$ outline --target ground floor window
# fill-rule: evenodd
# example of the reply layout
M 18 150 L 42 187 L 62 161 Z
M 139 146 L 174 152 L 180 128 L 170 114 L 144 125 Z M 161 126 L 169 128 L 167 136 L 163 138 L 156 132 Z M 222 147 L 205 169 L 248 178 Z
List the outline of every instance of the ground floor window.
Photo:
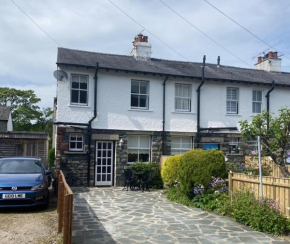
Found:
M 171 155 L 174 155 L 183 154 L 189 150 L 191 150 L 193 147 L 192 141 L 192 137 L 172 137 L 171 140 Z
M 150 160 L 150 136 L 137 136 L 133 135 L 135 136 L 128 136 L 128 161 L 129 163 L 136 162 L 149 162 Z
M 239 153 L 239 139 L 237 138 L 230 138 L 229 143 L 229 153 L 235 154 L 233 153 Z
M 69 150 L 72 151 L 83 151 L 83 134 L 81 133 L 71 133 L 69 137 Z

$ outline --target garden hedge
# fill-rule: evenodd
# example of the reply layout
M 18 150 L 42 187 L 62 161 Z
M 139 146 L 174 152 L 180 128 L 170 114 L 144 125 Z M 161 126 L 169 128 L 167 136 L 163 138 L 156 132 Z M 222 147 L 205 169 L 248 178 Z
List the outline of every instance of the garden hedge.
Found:
M 170 156 L 165 162 L 163 166 L 161 171 L 161 175 L 163 180 L 166 185 L 171 186 L 173 186 L 178 180 L 178 170 L 180 162 L 181 159 L 183 155 L 176 155 L 174 156 Z
M 220 150 L 214 149 L 216 150 L 209 150 L 195 149 L 185 153 L 182 157 L 180 163 L 178 173 L 178 178 L 180 185 L 182 191 L 187 194 L 192 194 L 194 186 L 202 185 L 206 188 L 209 184 L 213 177 L 218 177 L 223 178 L 227 177 L 227 172 L 224 154 Z

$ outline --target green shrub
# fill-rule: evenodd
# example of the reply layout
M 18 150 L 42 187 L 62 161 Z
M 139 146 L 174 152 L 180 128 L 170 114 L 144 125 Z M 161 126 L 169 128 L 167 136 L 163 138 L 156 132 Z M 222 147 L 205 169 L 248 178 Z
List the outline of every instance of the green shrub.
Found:
M 265 199 L 261 202 L 255 199 L 254 194 L 248 191 L 237 191 L 232 195 L 231 204 L 231 209 L 230 216 L 238 222 L 242 223 L 251 227 L 255 230 L 267 233 L 278 235 L 283 235 L 289 231 L 289 222 L 279 211 L 275 205 L 272 200 Z
M 54 168 L 55 153 L 55 148 L 53 148 L 49 150 L 48 158 L 49 168 L 50 170 L 53 166 Z
M 204 210 L 215 212 L 219 213 L 223 215 L 226 215 L 230 213 L 230 207 L 229 209 L 230 203 L 230 198 L 228 194 L 229 193 L 204 193 L 202 194 L 198 194 L 194 197 L 192 201 L 193 201 L 195 207 L 201 208 Z
M 224 155 L 221 151 L 217 150 L 209 150 L 195 149 L 185 153 L 181 159 L 178 173 L 178 177 L 180 185 L 181 190 L 185 193 L 189 195 L 189 196 L 193 194 L 193 186 L 203 185 L 206 189 L 213 177 L 217 177 L 224 178 L 227 176 L 227 172 Z
M 158 163 L 154 162 L 144 163 L 146 162 L 140 162 L 138 163 L 133 163 L 131 167 L 133 171 L 142 173 L 147 172 L 151 170 L 153 170 L 153 176 L 152 183 L 152 187 L 156 189 L 162 189 L 163 187 L 163 182 L 161 176 L 160 169 Z
M 162 178 L 165 183 L 169 186 L 171 186 L 178 182 L 178 170 L 181 158 L 184 155 L 176 155 L 174 156 L 170 156 L 165 162 L 162 168 L 161 173 Z
M 195 206 L 194 204 L 188 196 L 181 191 L 179 187 L 172 187 L 167 190 L 166 191 L 167 197 L 170 201 L 182 204 L 188 206 Z

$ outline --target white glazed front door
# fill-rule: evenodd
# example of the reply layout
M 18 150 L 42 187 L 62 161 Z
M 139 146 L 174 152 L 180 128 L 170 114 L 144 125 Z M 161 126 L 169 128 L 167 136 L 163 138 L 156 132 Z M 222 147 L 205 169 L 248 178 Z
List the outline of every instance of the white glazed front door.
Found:
M 95 185 L 112 185 L 113 183 L 113 142 L 111 141 L 97 141 L 96 144 L 96 152 L 95 173 Z

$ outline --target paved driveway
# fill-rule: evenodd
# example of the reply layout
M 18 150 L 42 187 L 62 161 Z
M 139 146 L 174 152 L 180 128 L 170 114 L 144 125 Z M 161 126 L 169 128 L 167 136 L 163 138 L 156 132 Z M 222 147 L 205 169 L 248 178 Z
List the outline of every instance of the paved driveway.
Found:
M 161 191 L 146 192 L 122 191 L 122 188 L 74 188 L 74 209 L 73 232 L 73 243 L 120 243 L 124 244 L 137 243 L 199 243 L 203 244 L 216 243 L 287 243 L 278 238 L 253 231 L 249 228 L 236 223 L 228 218 L 205 212 L 199 209 L 188 207 L 168 201 Z

